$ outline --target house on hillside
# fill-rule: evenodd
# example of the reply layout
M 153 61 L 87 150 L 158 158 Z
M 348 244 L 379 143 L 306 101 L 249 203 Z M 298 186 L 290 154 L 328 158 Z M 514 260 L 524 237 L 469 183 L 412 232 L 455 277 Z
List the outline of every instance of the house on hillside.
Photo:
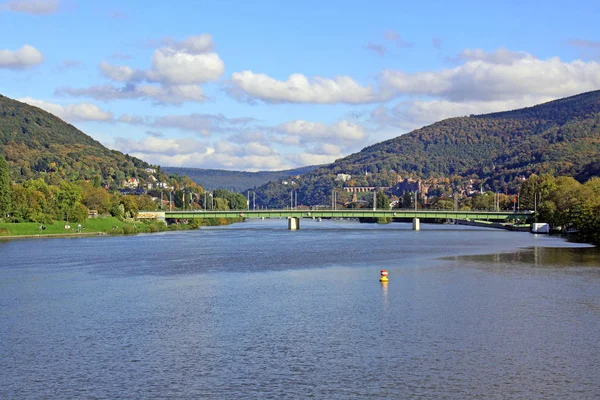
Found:
M 138 187 L 139 186 L 139 182 L 137 178 L 133 177 L 123 181 L 121 186 L 124 188 L 134 189 Z
M 337 174 L 335 181 L 338 181 L 345 182 L 351 179 L 351 175 L 349 174 L 339 173 L 341 174 Z

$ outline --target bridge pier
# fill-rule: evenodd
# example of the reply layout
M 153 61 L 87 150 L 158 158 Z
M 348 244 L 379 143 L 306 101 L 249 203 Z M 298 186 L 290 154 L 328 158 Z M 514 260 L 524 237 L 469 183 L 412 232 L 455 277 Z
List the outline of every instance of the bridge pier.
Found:
M 300 218 L 296 217 L 289 217 L 288 220 L 288 229 L 291 230 L 298 230 L 300 227 Z
M 420 231 L 420 219 L 418 218 L 414 218 L 412 222 L 412 230 L 416 231 Z

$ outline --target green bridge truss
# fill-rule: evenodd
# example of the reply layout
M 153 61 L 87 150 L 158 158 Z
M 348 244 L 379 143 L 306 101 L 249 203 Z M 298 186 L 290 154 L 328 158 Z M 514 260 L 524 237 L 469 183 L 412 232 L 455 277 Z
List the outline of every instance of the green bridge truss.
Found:
M 161 217 L 168 219 L 217 218 L 330 218 L 361 218 L 365 217 L 376 218 L 408 218 L 431 219 L 478 220 L 497 221 L 522 220 L 531 220 L 535 213 L 528 211 L 515 212 L 503 211 L 498 212 L 484 211 L 455 211 L 433 210 L 376 210 L 354 209 L 347 209 L 343 210 L 266 210 L 196 211 L 139 212 L 138 218 L 153 218 L 152 214 L 157 214 L 154 218 Z

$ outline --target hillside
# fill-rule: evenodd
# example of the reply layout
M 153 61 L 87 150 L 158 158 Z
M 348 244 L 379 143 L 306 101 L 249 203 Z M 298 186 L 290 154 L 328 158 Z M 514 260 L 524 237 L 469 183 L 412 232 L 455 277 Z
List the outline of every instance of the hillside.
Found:
M 22 182 L 28 179 L 44 176 L 48 181 L 54 178 L 71 180 L 100 178 L 104 183 L 119 182 L 126 177 L 136 176 L 143 177 L 147 174 L 143 169 L 150 166 L 141 160 L 107 148 L 86 134 L 55 116 L 41 109 L 0 95 L 0 153 L 4 154 L 10 166 L 11 179 L 16 182 Z
M 443 178 L 479 180 L 486 189 L 505 191 L 515 191 L 517 177 L 545 173 L 573 176 L 581 180 L 597 174 L 600 168 L 600 91 L 594 91 L 527 108 L 490 114 L 447 119 L 383 142 L 371 146 L 303 176 L 297 187 L 299 204 L 330 204 L 331 189 L 345 185 L 392 186 L 398 176 L 424 179 Z M 270 183 L 257 190 L 264 202 L 273 197 L 272 205 L 284 205 L 288 203 L 290 187 Z M 353 181 L 343 184 L 333 180 L 338 173 L 352 174 Z
M 277 181 L 289 176 L 303 175 L 318 168 L 318 166 L 309 166 L 295 169 L 278 171 L 265 171 L 253 172 L 231 171 L 212 169 L 187 168 L 173 167 L 163 167 L 162 171 L 172 174 L 176 174 L 188 177 L 198 184 L 208 190 L 219 189 L 225 189 L 236 192 L 242 192 L 265 184 L 271 181 Z

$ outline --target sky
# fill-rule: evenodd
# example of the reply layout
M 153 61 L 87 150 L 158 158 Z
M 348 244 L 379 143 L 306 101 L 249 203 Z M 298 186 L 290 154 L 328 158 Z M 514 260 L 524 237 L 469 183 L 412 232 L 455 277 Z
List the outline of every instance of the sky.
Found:
M 340 0 L 302 1 L 100 0 L 0 0 L 0 93 L 53 113 L 109 147 L 158 165 L 252 171 L 277 170 L 328 163 L 374 144 L 446 118 L 516 109 L 600 88 L 600 2 L 591 0 L 569 1 L 364 1 Z

